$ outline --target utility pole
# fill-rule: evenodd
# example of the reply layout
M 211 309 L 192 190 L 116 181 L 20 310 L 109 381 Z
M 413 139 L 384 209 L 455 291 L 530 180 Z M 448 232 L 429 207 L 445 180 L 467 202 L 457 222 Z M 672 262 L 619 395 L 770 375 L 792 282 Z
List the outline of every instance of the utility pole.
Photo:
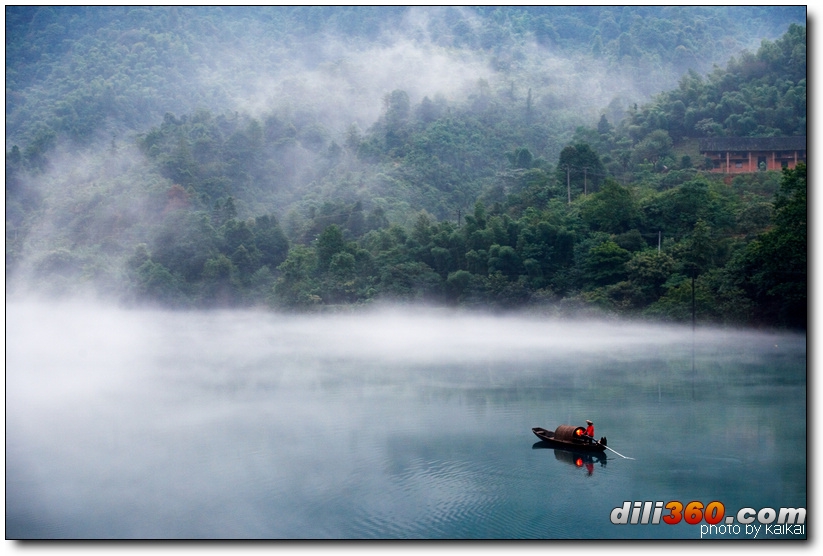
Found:
M 568 165 L 566 166 L 567 172 L 567 188 L 568 204 L 572 203 L 571 202 L 570 185 L 570 166 Z
M 691 290 L 692 327 L 694 333 L 696 323 L 696 314 L 695 291 L 695 271 L 693 268 L 692 272 L 691 283 Z

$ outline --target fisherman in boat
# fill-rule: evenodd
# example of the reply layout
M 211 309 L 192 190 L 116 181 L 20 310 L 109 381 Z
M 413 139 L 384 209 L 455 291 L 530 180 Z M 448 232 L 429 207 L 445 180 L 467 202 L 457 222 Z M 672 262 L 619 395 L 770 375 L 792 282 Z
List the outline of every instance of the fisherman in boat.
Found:
M 595 442 L 594 435 L 594 426 L 592 421 L 590 420 L 586 420 L 587 426 L 586 432 L 585 434 L 589 442 L 590 443 L 591 443 Z

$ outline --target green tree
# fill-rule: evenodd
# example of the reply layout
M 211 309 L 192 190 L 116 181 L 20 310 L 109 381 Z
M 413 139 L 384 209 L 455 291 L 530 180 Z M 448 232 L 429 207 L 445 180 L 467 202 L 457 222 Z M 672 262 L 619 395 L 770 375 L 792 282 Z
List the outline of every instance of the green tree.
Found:
M 183 279 L 186 283 L 196 283 L 201 277 L 205 263 L 216 252 L 219 241 L 217 232 L 213 228 L 207 215 L 202 213 L 188 212 L 176 212 L 170 214 L 157 232 L 153 242 L 152 259 Z
M 629 281 L 638 288 L 645 302 L 649 303 L 658 299 L 665 291 L 664 286 L 672 274 L 676 265 L 674 260 L 670 255 L 653 250 L 636 252 L 626 264 Z
M 613 241 L 609 240 L 593 247 L 588 251 L 584 266 L 584 276 L 588 283 L 595 286 L 602 286 L 616 283 L 625 279 L 627 274 L 626 265 L 631 258 L 631 254 L 626 250 L 620 247 Z
M 605 114 L 602 114 L 598 123 L 597 129 L 599 134 L 603 136 L 609 135 L 613 130 L 613 126 L 609 122 Z
M 459 270 L 449 274 L 446 280 L 445 288 L 448 299 L 453 303 L 458 303 L 466 290 L 472 282 L 473 276 L 471 273 L 465 270 Z
M 586 143 L 578 143 L 564 148 L 561 152 L 556 170 L 558 182 L 570 187 L 573 198 L 577 193 L 586 192 L 590 193 L 598 190 L 600 183 L 605 175 L 605 170 L 599 155 Z
M 706 271 L 713 266 L 715 256 L 717 249 L 716 243 L 712 237 L 712 231 L 705 221 L 701 219 L 696 222 L 692 232 L 689 237 L 684 240 L 685 246 L 683 265 L 685 273 L 689 276 L 696 276 Z
M 225 250 L 229 253 L 233 252 L 242 245 L 247 246 L 253 246 L 255 242 L 254 234 L 251 227 L 247 221 L 243 221 L 235 219 L 231 219 L 222 227 L 222 231 L 225 243 Z
M 717 187 L 702 178 L 687 181 L 680 186 L 646 198 L 643 202 L 641 209 L 644 214 L 647 228 L 651 233 L 662 229 L 665 236 L 679 240 L 692 233 L 697 222 L 702 219 L 705 224 L 718 231 L 727 230 L 733 225 L 735 208 L 731 199 L 727 197 L 729 191 L 725 186 Z
M 489 250 L 488 267 L 490 273 L 498 272 L 510 279 L 514 279 L 521 273 L 522 267 L 522 262 L 519 255 L 515 249 L 510 246 L 494 244 Z
M 533 166 L 534 157 L 530 150 L 524 147 L 522 147 L 515 150 L 513 154 L 509 156 L 511 162 L 514 167 L 520 169 L 529 169 Z
M 229 306 L 233 304 L 237 301 L 237 293 L 235 284 L 233 279 L 237 270 L 230 259 L 222 254 L 219 254 L 207 260 L 204 266 L 203 273 L 203 296 L 202 300 L 206 305 Z
M 357 272 L 355 255 L 344 251 L 335 253 L 332 257 L 329 267 L 329 271 L 323 281 L 322 292 L 321 296 L 326 303 L 351 303 L 356 301 L 357 292 L 356 285 Z
M 580 209 L 580 215 L 584 222 L 593 230 L 617 234 L 625 232 L 634 228 L 638 225 L 640 218 L 640 211 L 634 196 L 629 188 L 623 187 L 613 180 L 606 180 L 601 190 L 585 199 Z
M 703 276 L 695 280 L 693 293 L 692 284 L 690 280 L 681 281 L 667 289 L 666 293 L 658 300 L 650 305 L 643 313 L 647 315 L 676 322 L 689 322 L 692 317 L 692 300 L 694 295 L 694 307 L 696 317 L 702 320 L 714 310 L 715 297 Z
M 319 295 L 319 285 L 313 277 L 317 267 L 317 257 L 314 249 L 304 246 L 297 246 L 290 250 L 285 260 L 278 268 L 280 275 L 274 285 L 275 303 L 281 307 L 295 309 L 306 309 L 321 303 L 322 299 Z
M 421 262 L 406 262 L 382 268 L 381 270 L 379 287 L 381 296 L 390 299 L 429 301 L 437 301 L 441 299 L 443 284 L 443 279 L 426 264 Z
M 289 247 L 289 243 L 278 222 L 275 216 L 271 215 L 265 215 L 255 218 L 254 227 L 254 242 L 260 254 L 260 264 L 271 268 L 275 268 L 281 264 L 285 259 L 288 253 Z
M 662 129 L 657 129 L 652 132 L 635 146 L 632 152 L 632 160 L 635 164 L 648 163 L 654 164 L 666 157 L 671 155 L 671 150 L 673 146 L 673 142 L 667 131 Z
M 322 272 L 328 270 L 334 255 L 343 251 L 346 246 L 342 231 L 336 224 L 332 224 L 324 229 L 324 230 L 317 239 L 316 244 L 317 261 L 318 269 Z
M 177 307 L 186 304 L 186 297 L 183 291 L 181 281 L 162 265 L 147 259 L 136 271 L 136 292 L 139 299 L 146 301 L 156 302 L 166 306 Z
M 740 260 L 735 263 L 739 282 L 757 305 L 758 317 L 766 321 L 773 321 L 789 327 L 806 328 L 807 324 L 807 173 L 805 164 L 800 164 L 793 170 L 784 170 L 782 183 L 775 200 L 773 228 L 748 245 Z

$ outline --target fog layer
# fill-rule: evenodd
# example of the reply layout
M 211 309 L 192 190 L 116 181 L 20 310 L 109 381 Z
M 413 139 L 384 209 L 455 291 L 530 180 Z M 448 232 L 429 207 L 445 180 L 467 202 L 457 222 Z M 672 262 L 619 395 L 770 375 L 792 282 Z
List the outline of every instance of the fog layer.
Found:
M 257 373 L 264 372 L 286 382 L 311 376 L 305 369 L 323 369 L 323 373 L 358 373 L 361 362 L 371 373 L 387 363 L 387 373 L 404 372 L 429 374 L 442 367 L 463 368 L 470 380 L 489 380 L 483 373 L 471 378 L 471 372 L 499 363 L 555 362 L 547 372 L 564 374 L 573 363 L 599 370 L 640 357 L 657 357 L 662 361 L 687 358 L 696 343 L 704 356 L 710 355 L 718 365 L 805 347 L 805 335 L 703 328 L 693 332 L 690 327 L 640 323 L 511 316 L 491 316 L 435 310 L 400 308 L 355 313 L 300 316 L 251 311 L 177 312 L 121 309 L 82 302 L 70 303 L 10 302 L 7 306 L 7 319 L 14 324 L 7 332 L 7 414 L 11 420 L 41 404 L 62 400 L 73 403 L 81 399 L 98 399 L 109 388 L 128 390 L 132 384 L 149 385 L 178 375 L 254 387 Z
M 6 532 L 12 538 L 443 538 L 576 537 L 581 512 L 608 512 L 629 488 L 659 497 L 676 485 L 702 493 L 708 489 L 730 503 L 805 506 L 804 465 L 786 459 L 784 448 L 802 455 L 805 337 L 797 335 L 708 330 L 613 323 L 470 315 L 425 311 L 390 310 L 369 314 L 294 317 L 268 313 L 126 311 L 84 303 L 47 304 L 11 302 L 7 312 L 6 403 Z M 556 466 L 550 450 L 534 450 L 530 427 L 582 422 L 592 418 L 614 448 L 637 459 L 629 467 L 613 461 L 589 478 L 570 465 Z M 536 475 L 557 483 L 548 494 L 533 495 Z M 639 430 L 663 424 L 668 435 L 653 442 Z M 737 483 L 741 468 L 763 484 Z M 702 474 L 694 472 L 694 443 L 699 444 Z M 783 472 L 780 483 L 767 479 Z

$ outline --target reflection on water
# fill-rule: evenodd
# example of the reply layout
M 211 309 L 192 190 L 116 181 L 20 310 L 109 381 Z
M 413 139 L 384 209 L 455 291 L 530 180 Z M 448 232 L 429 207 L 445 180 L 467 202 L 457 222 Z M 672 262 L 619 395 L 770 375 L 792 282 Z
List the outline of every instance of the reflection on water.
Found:
M 693 526 L 615 526 L 608 521 L 611 510 L 627 500 L 721 500 L 728 508 L 806 506 L 806 351 L 805 336 L 720 330 L 697 330 L 692 373 L 692 329 L 623 323 L 559 322 L 539 318 L 484 317 L 438 312 L 406 312 L 300 317 L 255 313 L 168 313 L 12 302 L 7 304 L 6 405 L 6 532 L 14 538 L 698 538 Z M 635 461 L 538 448 L 530 428 L 582 423 L 590 417 L 612 447 Z
M 584 468 L 589 476 L 594 473 L 595 465 L 604 466 L 607 464 L 608 456 L 604 454 L 581 453 L 572 451 L 554 448 L 544 441 L 538 441 L 532 445 L 532 449 L 550 449 L 554 451 L 555 458 L 560 461 L 578 468 Z

